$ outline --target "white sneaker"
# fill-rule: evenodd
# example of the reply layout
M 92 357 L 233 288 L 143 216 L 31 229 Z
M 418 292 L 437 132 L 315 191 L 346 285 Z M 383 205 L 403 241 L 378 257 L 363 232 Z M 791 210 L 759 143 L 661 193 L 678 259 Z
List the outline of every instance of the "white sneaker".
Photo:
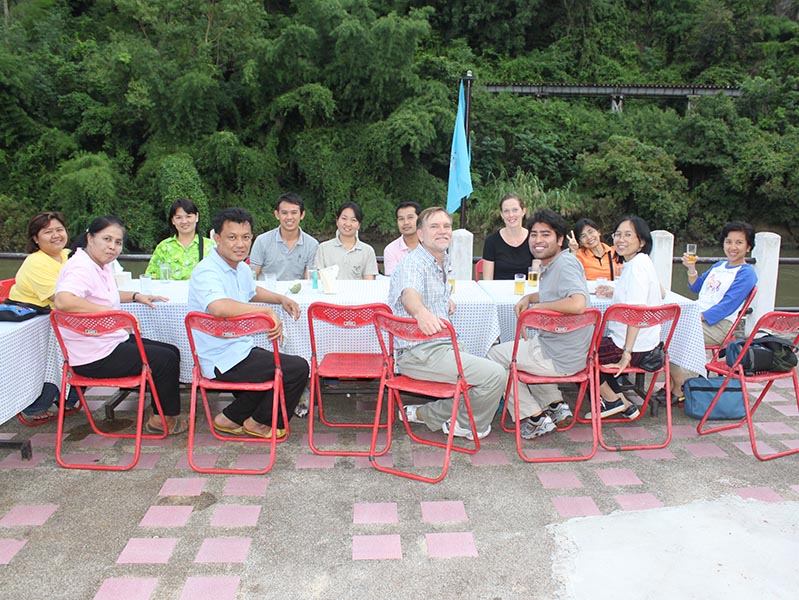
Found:
M 460 437 L 473 441 L 473 434 L 471 429 L 464 428 L 460 427 L 456 420 L 453 436 Z M 448 420 L 442 424 L 442 430 L 446 436 L 449 434 L 451 420 Z M 489 424 L 487 429 L 482 432 L 478 432 L 478 439 L 482 439 L 491 433 L 491 425 Z
M 423 424 L 424 420 L 417 415 L 417 411 L 421 405 L 404 405 L 404 410 L 406 418 L 409 423 L 418 423 Z M 402 411 L 398 410 L 398 419 L 402 421 Z

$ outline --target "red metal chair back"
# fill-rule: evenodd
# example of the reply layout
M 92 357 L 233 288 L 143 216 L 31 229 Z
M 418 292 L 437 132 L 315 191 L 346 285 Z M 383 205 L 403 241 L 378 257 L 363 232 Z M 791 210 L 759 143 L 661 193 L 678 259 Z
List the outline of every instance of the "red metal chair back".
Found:
M 600 336 L 602 315 L 598 309 L 589 309 L 578 315 L 569 315 L 554 311 L 542 310 L 533 308 L 523 312 L 518 319 L 508 382 L 505 393 L 506 402 L 510 397 L 511 387 L 515 388 L 513 398 L 518 397 L 518 383 L 529 384 L 575 383 L 579 385 L 578 397 L 575 407 L 575 413 L 579 412 L 586 392 L 588 390 L 592 414 L 595 412 L 597 389 L 594 378 L 594 356 Z M 552 376 L 538 376 L 519 370 L 517 366 L 517 355 L 524 331 L 530 329 L 558 334 L 570 333 L 588 327 L 593 328 L 590 342 L 587 350 L 585 367 L 572 375 L 562 377 Z M 518 401 L 514 405 L 514 421 L 517 425 L 511 429 L 505 425 L 507 410 L 503 409 L 501 424 L 502 429 L 507 432 L 514 432 L 516 436 L 517 452 L 521 459 L 527 462 L 567 462 L 590 459 L 595 455 L 598 443 L 596 419 L 592 419 L 593 445 L 588 454 L 576 456 L 560 456 L 530 457 L 524 452 L 520 430 L 518 426 L 520 419 Z M 574 423 L 562 430 L 570 429 Z
M 665 359 L 661 368 L 651 373 L 652 378 L 640 409 L 640 415 L 636 420 L 645 414 L 659 376 L 663 372 L 665 379 L 666 397 L 670 398 L 671 391 L 669 357 L 669 349 L 681 312 L 679 305 L 675 304 L 652 306 L 644 306 L 621 304 L 614 304 L 607 309 L 603 317 L 601 328 L 603 332 L 611 321 L 639 328 L 660 327 Z M 638 445 L 608 446 L 605 442 L 602 434 L 603 422 L 629 422 L 628 419 L 612 418 L 598 420 L 599 444 L 607 450 L 636 450 L 665 448 L 672 438 L 672 425 L 671 402 L 666 402 L 666 424 L 667 432 L 665 441 L 660 443 Z M 597 377 L 602 373 L 615 373 L 616 369 L 608 369 L 601 366 L 598 352 L 595 359 Z M 647 374 L 648 372 L 638 367 L 629 366 L 623 372 L 633 374 Z M 666 335 L 664 340 L 662 333 L 665 326 Z
M 772 311 L 761 316 L 749 335 L 732 365 L 726 365 L 726 359 L 715 360 L 707 364 L 707 371 L 726 378 L 697 426 L 697 432 L 701 435 L 737 428 L 746 422 L 748 427 L 750 442 L 754 456 L 763 461 L 798 453 L 799 448 L 768 454 L 761 453 L 757 446 L 756 433 L 753 420 L 755 413 L 776 380 L 792 378 L 792 380 L 797 409 L 799 409 L 799 380 L 796 367 L 787 372 L 775 372 L 771 371 L 759 372 L 747 375 L 741 363 L 746 355 L 748 350 L 763 330 L 791 341 L 795 345 L 799 345 L 799 313 Z M 745 417 L 733 423 L 709 428 L 705 427 L 711 413 L 729 383 L 735 379 L 740 382 L 744 403 Z M 748 383 L 765 384 L 754 403 L 749 403 Z
M 711 361 L 716 360 L 721 349 L 726 347 L 729 342 L 735 338 L 735 333 L 739 325 L 743 318 L 747 313 L 756 295 L 758 287 L 755 285 L 738 312 L 736 318 L 722 342 L 717 345 L 706 345 L 704 349 L 712 351 Z
M 258 382 L 227 382 L 204 377 L 202 373 L 196 347 L 195 335 L 199 334 L 229 339 L 266 334 L 274 328 L 275 322 L 264 313 L 253 313 L 227 318 L 215 317 L 206 313 L 194 311 L 187 314 L 185 318 L 185 325 L 193 359 L 192 384 L 190 407 L 188 451 L 188 462 L 192 469 L 198 472 L 216 474 L 249 474 L 258 475 L 266 473 L 274 466 L 277 443 L 285 441 L 288 436 L 288 418 L 283 391 L 281 362 L 277 339 L 271 340 L 271 349 L 274 355 L 275 367 L 275 376 L 273 380 Z M 273 434 L 270 438 L 242 437 L 233 438 L 221 435 L 213 428 L 213 417 L 207 395 L 208 389 L 220 391 L 260 391 L 273 390 L 272 422 L 271 426 Z M 270 453 L 267 465 L 260 469 L 209 468 L 200 466 L 194 459 L 195 430 L 196 426 L 196 400 L 198 388 L 202 396 L 206 419 L 213 436 L 222 441 L 236 441 L 250 443 L 266 443 L 270 445 Z M 278 409 L 282 413 L 287 435 L 279 440 L 276 435 Z
M 10 279 L 0 280 L 0 302 L 4 302 L 9 296 L 11 287 L 15 284 L 15 277 Z
M 479 282 L 482 278 L 484 261 L 481 257 L 475 264 L 474 271 L 474 281 Z
M 436 483 L 444 478 L 448 470 L 452 451 L 475 454 L 480 447 L 468 394 L 469 385 L 464 376 L 455 330 L 448 321 L 442 321 L 443 329 L 436 334 L 428 335 L 422 332 L 414 319 L 399 317 L 387 312 L 377 312 L 374 317 L 374 324 L 380 344 L 384 363 L 369 456 L 373 467 L 381 471 L 423 482 Z M 375 450 L 384 395 L 388 389 L 388 421 L 386 451 L 391 445 L 391 429 L 395 408 L 399 409 L 407 433 L 414 443 L 445 449 L 442 472 L 436 477 L 428 477 L 382 465 L 375 459 L 379 455 Z M 474 440 L 474 448 L 453 445 L 454 426 L 450 428 L 446 443 L 420 437 L 413 433 L 404 415 L 404 409 L 400 395 L 402 391 L 435 398 L 454 398 L 450 423 L 456 423 L 459 402 L 462 397 L 468 414 Z M 396 338 L 411 342 L 423 342 L 439 339 L 448 339 L 452 345 L 458 374 L 457 383 L 453 384 L 414 379 L 407 376 L 394 374 L 393 350 Z
M 100 313 L 70 313 L 54 310 L 50 314 L 50 321 L 64 359 L 61 384 L 57 430 L 56 458 L 61 467 L 94 470 L 127 470 L 135 466 L 139 459 L 142 439 L 163 439 L 167 434 L 167 426 L 153 380 L 142 341 L 137 319 L 131 314 L 117 309 Z M 97 337 L 124 330 L 134 335 L 142 364 L 141 372 L 137 375 L 112 378 L 96 378 L 83 376 L 76 373 L 70 363 L 68 346 L 62 335 L 63 329 L 87 337 Z M 96 434 L 107 437 L 131 438 L 135 440 L 134 456 L 127 465 L 102 465 L 86 463 L 69 463 L 63 460 L 62 452 L 66 389 L 68 384 L 76 388 L 80 401 L 91 427 Z M 139 399 L 135 433 L 108 433 L 99 429 L 88 407 L 82 389 L 88 386 L 101 386 L 121 388 L 139 388 Z M 164 433 L 155 435 L 142 433 L 145 402 L 145 392 L 148 385 L 158 413 L 161 417 Z
M 320 450 L 314 442 L 314 427 L 317 407 L 320 421 L 328 427 L 339 428 L 371 428 L 373 423 L 331 421 L 325 415 L 321 385 L 321 378 L 372 379 L 380 379 L 382 372 L 383 359 L 381 353 L 343 352 L 327 352 L 321 359 L 317 347 L 317 322 L 348 330 L 360 329 L 367 327 L 374 332 L 374 315 L 379 311 L 390 312 L 390 308 L 384 303 L 377 303 L 347 306 L 314 301 L 308 308 L 308 319 L 311 348 L 310 400 L 308 432 L 309 446 L 314 453 L 321 455 L 348 456 L 369 456 L 369 451 Z

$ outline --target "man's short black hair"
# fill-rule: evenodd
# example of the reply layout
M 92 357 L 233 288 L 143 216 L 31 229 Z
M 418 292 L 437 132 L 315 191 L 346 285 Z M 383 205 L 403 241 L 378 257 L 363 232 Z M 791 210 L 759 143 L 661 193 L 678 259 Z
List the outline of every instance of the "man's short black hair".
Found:
M 552 228 L 558 238 L 563 238 L 562 249 L 567 246 L 566 232 L 568 227 L 565 218 L 559 214 L 549 209 L 540 209 L 533 214 L 528 220 L 526 226 L 529 231 L 535 223 L 542 223 L 547 225 Z
M 397 207 L 395 211 L 395 217 L 398 217 L 399 211 L 404 208 L 410 207 L 414 208 L 417 218 L 420 213 L 422 209 L 421 205 L 419 203 L 412 201 L 402 201 Z
M 282 202 L 286 202 L 295 205 L 299 207 L 301 213 L 305 211 L 304 206 L 304 202 L 302 198 L 298 195 L 290 192 L 291 193 L 286 193 L 279 196 L 275 204 L 275 210 L 278 211 L 279 207 Z
M 222 229 L 225 222 L 230 222 L 242 224 L 245 223 L 249 223 L 250 227 L 253 228 L 254 223 L 252 215 L 245 209 L 237 207 L 232 207 L 230 208 L 226 208 L 217 213 L 213 219 L 212 226 L 216 234 L 221 234 Z

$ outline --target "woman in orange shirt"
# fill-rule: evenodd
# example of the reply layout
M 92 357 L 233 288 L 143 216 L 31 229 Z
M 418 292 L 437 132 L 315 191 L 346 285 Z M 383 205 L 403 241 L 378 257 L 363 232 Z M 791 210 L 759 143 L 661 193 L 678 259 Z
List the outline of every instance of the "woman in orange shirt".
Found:
M 612 281 L 615 277 L 612 247 L 602 242 L 602 233 L 595 222 L 587 218 L 580 218 L 571 233 L 567 236 L 570 250 L 583 266 L 587 280 L 591 281 L 602 278 Z

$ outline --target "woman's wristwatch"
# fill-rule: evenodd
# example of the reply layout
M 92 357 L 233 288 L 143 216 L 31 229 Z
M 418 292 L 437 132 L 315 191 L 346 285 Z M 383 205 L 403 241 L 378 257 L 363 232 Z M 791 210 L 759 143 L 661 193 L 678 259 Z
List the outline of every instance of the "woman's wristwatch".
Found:
M 131 302 L 135 302 L 136 300 L 136 298 L 139 293 L 140 292 L 133 292 L 131 299 Z

